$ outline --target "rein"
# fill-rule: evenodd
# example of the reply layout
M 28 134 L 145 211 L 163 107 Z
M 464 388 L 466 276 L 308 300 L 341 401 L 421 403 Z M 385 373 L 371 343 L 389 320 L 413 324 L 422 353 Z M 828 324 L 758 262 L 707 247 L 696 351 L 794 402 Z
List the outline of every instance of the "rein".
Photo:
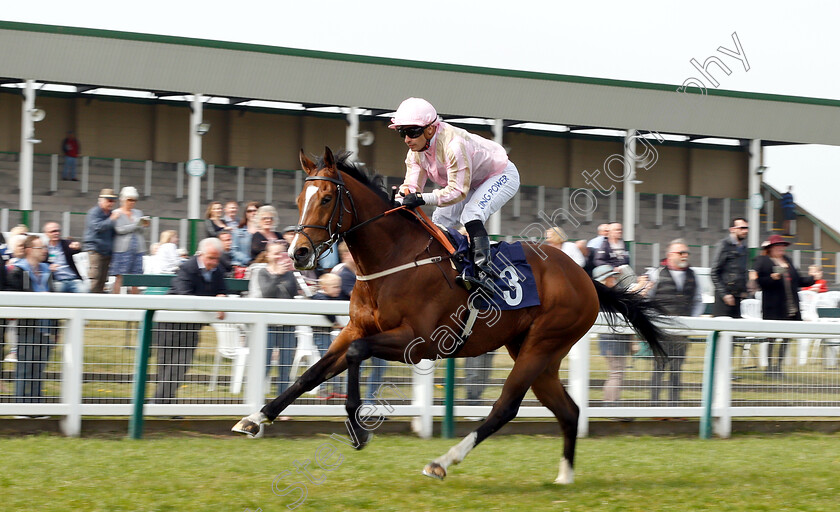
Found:
M 338 179 L 322 176 L 309 176 L 304 181 L 327 181 L 336 185 L 338 197 L 327 224 L 322 226 L 316 225 L 296 225 L 293 232 L 304 235 L 317 254 L 321 254 L 325 247 L 331 248 L 342 234 L 346 235 L 374 221 L 401 210 L 405 210 L 413 215 L 433 238 L 437 241 L 449 252 L 449 256 L 437 256 L 411 262 L 368 275 L 357 275 L 356 279 L 360 281 L 369 281 L 405 270 L 433 263 L 438 263 L 455 255 L 456 251 L 444 233 L 436 227 L 426 214 L 421 209 L 409 209 L 404 206 L 395 207 L 368 219 L 348 229 L 342 233 L 341 229 L 345 212 L 352 213 L 354 219 L 358 218 L 354 201 L 341 176 L 338 171 Z M 328 239 L 316 246 L 309 235 L 304 232 L 305 228 L 321 229 L 327 231 Z M 350 202 L 350 210 L 345 207 L 344 200 L 345 193 Z M 332 224 L 336 219 L 335 230 L 333 232 Z

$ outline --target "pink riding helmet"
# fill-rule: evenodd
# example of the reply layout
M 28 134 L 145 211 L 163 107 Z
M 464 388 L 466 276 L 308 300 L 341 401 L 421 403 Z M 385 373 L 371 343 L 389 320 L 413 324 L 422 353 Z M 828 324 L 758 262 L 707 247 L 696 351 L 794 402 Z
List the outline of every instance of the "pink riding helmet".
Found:
M 388 128 L 395 129 L 401 126 L 425 126 L 437 123 L 439 120 L 436 110 L 429 102 L 421 98 L 412 97 L 403 101 L 398 108 L 394 117 L 391 118 L 392 123 Z

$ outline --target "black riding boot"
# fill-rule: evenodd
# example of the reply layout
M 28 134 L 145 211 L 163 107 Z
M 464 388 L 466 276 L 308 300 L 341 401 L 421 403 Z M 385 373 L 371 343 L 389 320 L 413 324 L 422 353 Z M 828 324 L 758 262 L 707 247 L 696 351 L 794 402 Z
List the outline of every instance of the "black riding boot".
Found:
M 491 257 L 490 242 L 488 236 L 475 236 L 471 241 L 470 248 L 472 253 L 473 265 L 473 270 L 472 275 L 465 275 L 464 278 L 467 282 L 481 287 L 493 294 L 495 290 L 493 283 L 493 275 L 495 274 L 490 265 L 491 261 Z

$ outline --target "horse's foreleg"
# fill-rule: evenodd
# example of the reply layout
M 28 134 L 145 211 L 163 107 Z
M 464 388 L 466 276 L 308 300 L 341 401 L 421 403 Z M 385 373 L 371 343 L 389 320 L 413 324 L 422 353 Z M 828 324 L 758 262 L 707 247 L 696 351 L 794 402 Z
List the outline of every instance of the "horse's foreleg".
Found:
M 460 463 L 472 449 L 507 423 L 515 418 L 522 400 L 535 377 L 543 371 L 546 365 L 544 355 L 540 354 L 520 354 L 503 386 L 501 396 L 495 403 L 489 415 L 481 426 L 467 436 L 445 454 L 425 466 L 423 474 L 427 476 L 443 479 L 446 475 L 447 468 L 451 465 Z
M 359 334 L 349 324 L 331 344 L 329 350 L 311 367 L 304 372 L 296 381 L 273 400 L 264 406 L 261 410 L 241 419 L 231 430 L 238 433 L 246 434 L 252 437 L 259 433 L 262 424 L 269 424 L 289 405 L 304 393 L 313 389 L 325 381 L 342 372 L 348 367 L 345 354 L 350 343 Z
M 561 461 L 558 475 L 554 482 L 558 484 L 571 484 L 574 480 L 574 461 L 579 415 L 579 409 L 564 387 L 558 376 L 556 367 L 550 367 L 537 378 L 532 387 L 535 394 L 542 404 L 552 411 L 559 423 L 564 437 L 563 457 Z

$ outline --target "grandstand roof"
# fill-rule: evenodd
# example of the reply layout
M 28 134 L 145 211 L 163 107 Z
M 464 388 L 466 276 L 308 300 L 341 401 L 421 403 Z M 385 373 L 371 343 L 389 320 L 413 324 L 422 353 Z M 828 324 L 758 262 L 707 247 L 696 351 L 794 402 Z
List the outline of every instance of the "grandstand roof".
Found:
M 636 82 L 381 58 L 200 39 L 0 21 L 0 71 L 12 80 L 28 79 L 76 86 L 105 87 L 173 93 L 197 93 L 226 97 L 239 102 L 251 99 L 319 105 L 356 106 L 380 112 L 390 111 L 409 94 L 430 98 L 442 114 L 581 127 L 654 130 L 665 133 L 686 135 L 691 140 L 704 136 L 762 140 L 774 143 L 810 143 L 840 145 L 840 101 L 835 100 L 708 89 L 708 95 L 676 93 L 677 85 Z

